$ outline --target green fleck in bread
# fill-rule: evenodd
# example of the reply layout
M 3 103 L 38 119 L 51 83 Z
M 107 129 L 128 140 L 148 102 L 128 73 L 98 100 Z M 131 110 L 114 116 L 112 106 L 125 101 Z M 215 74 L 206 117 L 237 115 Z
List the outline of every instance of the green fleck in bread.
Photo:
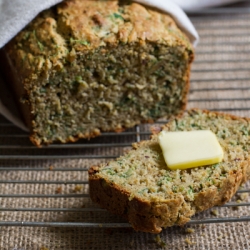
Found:
M 132 225 L 134 229 L 147 232 L 156 233 L 160 233 L 163 227 L 169 227 L 175 225 L 182 225 L 188 222 L 191 216 L 196 213 L 217 205 L 221 205 L 228 201 L 234 194 L 240 185 L 250 177 L 249 157 L 250 141 L 250 120 L 223 114 L 206 111 L 192 110 L 184 113 L 183 117 L 171 120 L 163 129 L 169 131 L 212 130 L 216 135 L 218 140 L 224 151 L 224 157 L 223 162 L 217 164 L 204 166 L 186 170 L 168 170 L 163 158 L 162 152 L 159 145 L 157 133 L 149 140 L 134 144 L 132 150 L 123 156 L 106 164 L 90 168 L 89 173 L 89 178 L 90 196 L 93 201 L 112 212 L 126 218 Z
M 10 68 L 10 76 L 18 97 L 23 105 L 22 109 L 31 132 L 31 140 L 35 145 L 47 144 L 57 141 L 64 142 L 96 136 L 102 131 L 120 131 L 140 123 L 153 121 L 160 117 L 168 117 L 182 113 L 186 105 L 189 82 L 190 64 L 193 59 L 193 49 L 187 38 L 177 27 L 172 18 L 167 15 L 135 3 L 127 4 L 122 4 L 117 1 L 92 1 L 73 0 L 64 2 L 49 10 L 44 11 L 36 18 L 2 50 Z

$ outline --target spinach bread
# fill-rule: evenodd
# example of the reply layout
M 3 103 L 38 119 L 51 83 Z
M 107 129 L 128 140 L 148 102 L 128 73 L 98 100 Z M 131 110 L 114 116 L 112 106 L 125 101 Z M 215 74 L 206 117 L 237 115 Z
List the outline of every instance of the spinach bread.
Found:
M 166 165 L 158 141 L 158 137 L 157 133 L 153 135 L 150 140 L 133 144 L 133 149 L 116 160 L 113 160 L 106 164 L 102 164 L 99 166 L 94 166 L 89 169 L 89 182 L 90 196 L 93 201 L 112 212 L 126 218 L 131 224 L 134 229 L 146 232 L 157 233 L 161 232 L 162 228 L 169 227 L 175 225 L 182 225 L 188 222 L 195 213 L 205 210 L 216 205 L 221 205 L 228 201 L 234 194 L 240 185 L 250 178 L 249 156 L 250 142 L 250 119 L 236 117 L 227 114 L 196 110 L 186 111 L 183 116 L 172 120 L 161 129 L 171 131 L 210 130 L 214 132 L 224 152 L 224 158 L 221 163 L 184 170 L 169 170 Z
M 68 0 L 40 14 L 10 42 L 4 47 L 1 58 L 5 60 L 4 66 L 9 68 L 6 72 L 14 88 L 27 124 L 31 132 L 30 139 L 36 145 L 49 144 L 57 141 L 62 142 L 74 141 L 80 138 L 89 138 L 99 135 L 101 131 L 120 131 L 140 123 L 153 121 L 160 117 L 168 117 L 179 114 L 185 109 L 189 84 L 190 65 L 193 59 L 193 48 L 186 36 L 179 29 L 171 17 L 166 14 L 130 1 L 96 1 Z

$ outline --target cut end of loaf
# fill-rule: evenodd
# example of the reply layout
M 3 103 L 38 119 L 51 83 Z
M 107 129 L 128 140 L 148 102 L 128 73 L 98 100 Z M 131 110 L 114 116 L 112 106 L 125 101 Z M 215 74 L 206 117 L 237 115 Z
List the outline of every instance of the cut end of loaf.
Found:
M 163 129 L 168 131 L 211 130 L 215 133 L 223 149 L 225 155 L 223 162 L 216 164 L 185 170 L 169 170 L 166 165 L 159 145 L 157 135 L 154 135 L 150 141 L 144 141 L 136 145 L 134 149 L 114 161 L 101 165 L 92 172 L 90 170 L 90 192 L 91 198 L 105 208 L 111 211 L 127 218 L 134 228 L 138 230 L 157 233 L 160 228 L 176 225 L 182 225 L 188 222 L 195 213 L 209 208 L 213 206 L 223 204 L 231 198 L 239 186 L 250 177 L 249 162 L 249 145 L 250 123 L 248 119 L 238 118 L 229 115 L 197 110 L 186 112 L 182 118 L 170 121 Z
M 94 131 L 115 131 L 131 127 L 137 124 L 162 117 L 168 117 L 180 114 L 183 110 L 186 104 L 188 88 L 186 84 L 188 80 L 187 70 L 189 66 L 184 48 L 171 48 L 165 45 L 146 43 L 142 46 L 137 43 L 124 45 L 121 44 L 114 48 L 103 48 L 78 55 L 74 64 L 66 65 L 61 72 L 30 87 L 30 103 L 36 115 L 33 122 L 34 140 L 42 144 L 58 140 L 64 142 L 69 141 L 69 136 L 75 137 L 87 137 L 98 134 Z

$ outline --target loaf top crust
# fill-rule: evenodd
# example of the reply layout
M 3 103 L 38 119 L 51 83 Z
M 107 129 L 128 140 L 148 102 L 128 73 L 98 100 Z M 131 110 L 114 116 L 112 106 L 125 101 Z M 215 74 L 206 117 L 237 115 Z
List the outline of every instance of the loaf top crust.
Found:
M 178 46 L 189 49 L 191 55 L 193 49 L 188 39 L 178 28 L 173 20 L 170 16 L 136 3 L 125 4 L 121 4 L 117 1 L 92 1 L 70 0 L 62 3 L 51 9 L 44 11 L 39 15 L 5 47 L 5 51 L 14 67 L 19 73 L 22 83 L 25 78 L 29 77 L 28 84 L 31 79 L 35 80 L 40 76 L 48 77 L 50 71 L 60 71 L 66 62 L 73 62 L 79 52 L 86 50 L 93 50 L 97 48 L 103 47 L 103 54 L 106 48 L 116 46 L 120 43 L 128 43 L 139 42 L 142 46 L 146 41 L 162 43 L 171 46 Z

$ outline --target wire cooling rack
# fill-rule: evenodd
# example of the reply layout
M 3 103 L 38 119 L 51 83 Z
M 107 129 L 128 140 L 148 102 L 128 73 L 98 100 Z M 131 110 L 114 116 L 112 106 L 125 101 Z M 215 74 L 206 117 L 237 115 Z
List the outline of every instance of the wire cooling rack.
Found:
M 87 173 L 88 167 L 99 162 L 115 158 L 129 148 L 132 142 L 143 140 L 148 138 L 150 134 L 149 125 L 141 125 L 121 133 L 103 133 L 100 137 L 89 140 L 81 140 L 77 143 L 61 145 L 57 144 L 38 149 L 29 142 L 28 134 L 20 130 L 0 116 L 0 226 L 56 227 L 115 228 L 126 228 L 131 226 L 121 219 L 109 214 L 106 210 L 101 209 L 90 201 L 88 193 L 88 178 Z M 192 66 L 191 81 L 188 108 L 196 107 L 219 111 L 228 112 L 237 115 L 250 117 L 250 21 L 250 8 L 204 10 L 201 15 L 192 12 L 191 18 L 200 35 L 200 42 L 196 50 L 196 58 Z M 247 196 L 250 191 L 249 184 L 238 191 L 234 199 L 220 208 L 216 208 L 219 212 L 204 212 L 194 217 L 188 224 L 236 222 L 250 221 L 250 203 Z M 235 212 L 220 212 L 229 208 L 234 208 Z M 243 194 L 247 195 L 245 200 L 236 200 Z M 161 124 L 168 121 L 160 121 Z

